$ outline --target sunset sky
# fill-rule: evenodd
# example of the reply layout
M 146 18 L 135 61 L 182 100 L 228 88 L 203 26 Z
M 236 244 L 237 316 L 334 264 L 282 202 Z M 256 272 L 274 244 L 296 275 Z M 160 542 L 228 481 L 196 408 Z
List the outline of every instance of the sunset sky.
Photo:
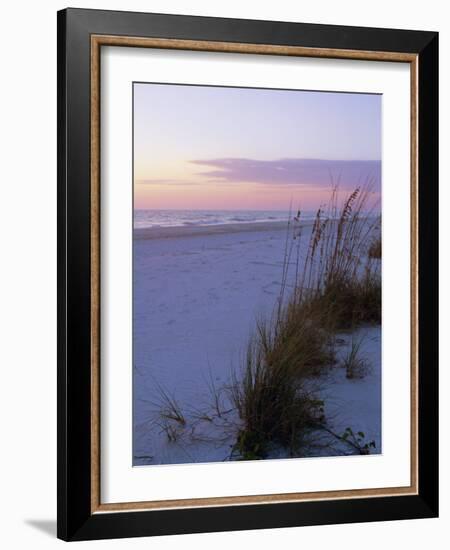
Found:
M 222 209 L 287 210 L 291 202 L 308 209 L 314 209 L 328 197 L 332 178 L 339 178 L 341 189 L 353 189 L 368 178 L 374 179 L 376 192 L 380 190 L 381 166 L 381 95 L 193 86 L 134 83 L 134 204 L 136 209 Z

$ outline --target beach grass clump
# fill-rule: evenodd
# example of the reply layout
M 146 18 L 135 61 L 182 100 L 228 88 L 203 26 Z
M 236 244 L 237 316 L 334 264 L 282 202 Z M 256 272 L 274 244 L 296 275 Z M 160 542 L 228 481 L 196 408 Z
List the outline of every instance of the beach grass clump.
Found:
M 374 215 L 375 204 L 369 205 L 370 187 L 362 189 L 358 187 L 341 202 L 338 187 L 333 188 L 329 209 L 319 208 L 312 226 L 308 243 L 304 243 L 305 228 L 302 223 L 300 210 L 289 222 L 285 246 L 280 292 L 274 316 L 267 322 L 258 321 L 256 334 L 251 338 L 240 377 L 235 377 L 232 387 L 232 398 L 242 423 L 235 447 L 242 459 L 264 458 L 274 445 L 281 445 L 298 457 L 309 429 L 323 422 L 323 402 L 312 392 L 307 390 L 311 377 L 319 375 L 334 363 L 333 343 L 336 333 L 344 329 L 353 329 L 364 323 L 379 323 L 381 319 L 381 277 L 379 264 L 366 252 L 380 225 L 380 217 Z M 350 365 L 349 372 L 356 371 L 357 356 Z
M 302 308 L 304 301 L 316 302 L 316 307 L 334 318 L 328 322 L 337 330 L 348 329 L 367 322 L 381 322 L 381 276 L 379 262 L 374 260 L 367 252 L 380 226 L 380 216 L 374 216 L 373 211 L 376 205 L 369 205 L 370 187 L 360 188 L 358 187 L 343 200 L 342 206 L 338 206 L 339 190 L 334 188 L 328 209 L 319 208 L 312 227 L 303 268 L 296 267 L 296 275 L 294 283 L 294 293 L 287 299 Z
M 241 459 L 264 458 L 271 448 L 277 445 L 289 450 L 292 455 L 298 454 L 302 448 L 305 433 L 323 417 L 323 402 L 317 398 L 307 381 L 320 374 L 321 370 L 335 361 L 331 334 L 320 311 L 313 311 L 314 304 L 305 302 L 300 309 L 289 303 L 274 323 L 259 321 L 255 335 L 251 339 L 248 346 L 243 370 L 240 377 L 235 376 L 231 389 L 231 400 L 236 408 L 242 423 L 235 448 Z
M 302 437 L 308 427 L 313 425 L 323 412 L 322 403 L 309 392 L 305 384 L 305 372 L 311 372 L 309 365 L 301 360 L 302 356 L 295 353 L 295 348 L 299 345 L 293 341 L 287 342 L 285 351 L 267 326 L 260 326 L 258 333 L 249 343 L 242 377 L 232 385 L 231 398 L 239 414 L 242 424 L 238 434 L 234 450 L 238 453 L 239 458 L 244 460 L 265 458 L 270 450 L 277 445 L 284 447 L 294 454 L 298 452 L 302 445 Z M 303 349 L 311 352 L 311 356 L 317 356 L 316 341 L 311 346 L 315 349 L 308 350 L 308 343 L 304 340 Z
M 381 324 L 381 278 L 377 269 L 369 264 L 364 267 L 362 275 L 348 277 L 336 278 L 327 283 L 320 292 L 316 293 L 312 299 L 316 304 L 317 308 L 328 312 L 329 324 L 334 326 L 336 331 L 352 329 L 362 324 Z
M 346 377 L 349 379 L 354 379 L 363 378 L 367 373 L 369 369 L 369 366 L 365 358 L 362 353 L 361 348 L 363 342 L 363 338 L 355 339 L 353 337 L 349 349 L 342 362 L 346 372 Z
M 174 395 L 170 394 L 164 387 L 156 383 L 155 383 L 159 399 L 157 405 L 158 413 L 156 423 L 161 428 L 161 433 L 165 434 L 169 442 L 175 442 L 182 434 L 187 424 L 186 417 L 181 406 Z

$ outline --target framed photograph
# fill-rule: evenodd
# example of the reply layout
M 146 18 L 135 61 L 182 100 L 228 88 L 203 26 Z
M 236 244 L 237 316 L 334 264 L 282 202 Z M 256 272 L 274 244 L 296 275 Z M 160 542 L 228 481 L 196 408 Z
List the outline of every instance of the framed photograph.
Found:
M 58 12 L 58 535 L 64 541 L 433 517 L 438 515 L 437 207 L 438 193 L 438 34 L 429 32 L 74 9 Z

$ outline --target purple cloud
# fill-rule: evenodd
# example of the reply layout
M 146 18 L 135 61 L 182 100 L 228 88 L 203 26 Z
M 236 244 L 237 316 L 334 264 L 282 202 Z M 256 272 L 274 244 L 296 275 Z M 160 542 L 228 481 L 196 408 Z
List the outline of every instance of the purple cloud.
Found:
M 268 161 L 240 158 L 220 158 L 207 160 L 192 160 L 191 162 L 197 165 L 215 168 L 198 174 L 203 177 L 220 182 L 233 183 L 243 182 L 275 185 L 295 185 L 329 187 L 339 179 L 341 188 L 353 188 L 370 180 L 374 191 L 378 191 L 380 187 L 381 175 L 381 161 L 373 160 L 332 160 L 288 158 Z

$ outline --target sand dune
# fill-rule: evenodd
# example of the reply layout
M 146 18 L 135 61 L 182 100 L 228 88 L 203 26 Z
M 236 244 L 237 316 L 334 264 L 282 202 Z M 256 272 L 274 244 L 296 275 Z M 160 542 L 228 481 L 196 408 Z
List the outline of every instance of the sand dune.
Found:
M 157 387 L 162 385 L 188 413 L 193 406 L 200 408 L 207 403 L 209 396 L 208 386 L 212 380 L 218 387 L 227 383 L 232 368 L 239 365 L 257 317 L 270 315 L 277 300 L 282 269 L 286 224 L 275 223 L 235 224 L 225 226 L 156 228 L 135 230 L 134 257 L 134 465 L 189 462 L 205 462 L 225 459 L 234 440 L 216 432 L 192 440 L 186 430 L 175 442 L 169 442 L 159 422 L 158 413 L 160 406 Z M 374 328 L 368 335 L 367 350 L 375 362 L 372 375 L 361 381 L 348 382 L 342 372 L 334 373 L 329 384 L 338 384 L 340 389 L 335 394 L 339 402 L 339 416 L 336 420 L 336 429 L 344 429 L 356 409 L 365 431 L 380 444 L 381 369 L 380 364 L 380 328 Z

